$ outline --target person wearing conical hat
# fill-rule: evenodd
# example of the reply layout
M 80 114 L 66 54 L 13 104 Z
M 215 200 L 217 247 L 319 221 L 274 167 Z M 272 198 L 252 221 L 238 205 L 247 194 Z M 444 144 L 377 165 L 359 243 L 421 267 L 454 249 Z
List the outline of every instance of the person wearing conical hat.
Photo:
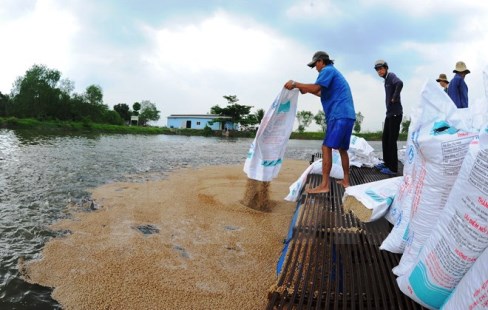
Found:
M 446 74 L 442 73 L 440 75 L 439 73 L 439 78 L 437 79 L 436 80 L 444 90 L 447 94 L 448 91 L 448 89 L 449 81 L 447 79 L 447 78 Z
M 471 72 L 467 69 L 466 64 L 462 61 L 458 61 L 453 72 L 455 75 L 449 84 L 448 89 L 448 94 L 449 96 L 458 108 L 468 108 L 468 88 L 465 82 L 465 76 Z

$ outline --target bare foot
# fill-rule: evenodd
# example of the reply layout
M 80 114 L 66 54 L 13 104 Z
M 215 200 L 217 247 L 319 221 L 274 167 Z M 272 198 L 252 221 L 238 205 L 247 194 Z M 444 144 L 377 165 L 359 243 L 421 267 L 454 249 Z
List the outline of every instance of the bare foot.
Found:
M 316 194 L 323 193 L 327 193 L 331 190 L 329 188 L 321 185 L 320 185 L 316 187 L 311 189 L 307 189 L 306 192 L 309 194 Z
M 344 180 L 337 180 L 337 182 L 336 180 L 337 184 L 341 185 L 345 188 L 349 187 L 351 185 L 348 183 L 344 182 Z

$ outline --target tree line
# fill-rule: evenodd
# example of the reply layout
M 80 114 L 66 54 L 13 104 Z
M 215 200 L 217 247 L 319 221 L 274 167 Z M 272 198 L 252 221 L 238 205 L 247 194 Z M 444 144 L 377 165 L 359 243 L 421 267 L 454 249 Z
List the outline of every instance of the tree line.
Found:
M 314 121 L 318 125 L 321 127 L 322 132 L 325 132 L 327 128 L 326 122 L 326 118 L 325 114 L 323 110 L 319 110 L 315 115 L 310 111 L 298 111 L 296 117 L 299 125 L 297 131 L 303 133 L 308 126 Z M 353 130 L 358 134 L 361 130 L 361 125 L 364 118 L 361 112 L 356 112 L 356 118 Z
M 251 113 L 252 106 L 242 105 L 237 103 L 239 100 L 236 95 L 227 95 L 222 97 L 227 100 L 227 107 L 220 107 L 218 104 L 210 108 L 210 113 L 224 117 L 230 117 L 232 122 L 235 124 L 240 124 L 243 129 L 245 130 L 255 125 L 259 125 L 265 113 L 264 109 L 259 109 L 255 112 Z M 315 115 L 310 111 L 297 111 L 296 117 L 298 125 L 297 131 L 302 134 L 308 126 L 309 127 L 313 121 L 320 127 L 322 132 L 326 132 L 326 117 L 323 110 L 319 110 Z M 353 129 L 357 133 L 361 133 L 361 126 L 364 119 L 363 115 L 360 111 L 356 113 L 356 118 Z M 410 119 L 403 119 L 401 126 L 401 132 L 407 134 L 410 123 Z M 228 119 L 216 117 L 213 121 L 225 123 Z
M 98 85 L 90 85 L 81 93 L 74 93 L 74 82 L 68 79 L 63 79 L 60 71 L 35 64 L 24 75 L 17 78 L 9 95 L 0 93 L 0 117 L 34 118 L 40 120 L 50 120 L 75 121 L 101 123 L 118 125 L 129 124 L 132 116 L 138 116 L 138 125 L 145 125 L 150 121 L 156 121 L 160 119 L 160 113 L 153 102 L 146 100 L 133 103 L 131 108 L 127 103 L 118 103 L 111 110 L 103 101 L 103 89 Z M 259 124 L 264 116 L 265 112 L 262 108 L 251 114 L 251 106 L 238 104 L 239 99 L 234 95 L 223 96 L 227 101 L 227 106 L 223 107 L 216 105 L 210 108 L 210 113 L 220 116 L 230 117 L 233 124 L 240 124 L 241 128 L 245 130 Z M 296 117 L 299 124 L 297 131 L 301 133 L 314 121 L 325 132 L 326 128 L 325 115 L 321 109 L 315 115 L 309 111 L 298 111 Z M 357 112 L 354 127 L 356 133 L 361 132 L 361 125 L 364 118 L 361 112 Z M 405 119 L 402 123 L 402 133 L 407 133 L 411 119 Z M 218 117 L 212 121 L 219 122 L 224 122 L 228 119 Z
M 308 126 L 309 126 L 314 120 L 316 124 L 320 126 L 323 132 L 325 132 L 327 128 L 326 123 L 326 118 L 325 114 L 323 110 L 319 110 L 315 115 L 310 111 L 298 111 L 296 117 L 299 124 L 297 131 L 303 133 Z M 356 119 L 353 127 L 353 131 L 357 133 L 361 133 L 361 127 L 364 117 L 361 112 L 356 112 Z M 407 133 L 411 122 L 410 118 L 406 118 L 402 120 L 401 127 L 401 133 L 405 134 Z
M 98 85 L 90 85 L 81 93 L 74 93 L 74 82 L 68 79 L 62 79 L 61 71 L 48 68 L 44 65 L 35 65 L 26 71 L 25 75 L 17 78 L 9 95 L 0 93 L 0 117 L 32 118 L 40 120 L 50 120 L 73 121 L 102 123 L 118 125 L 129 124 L 132 116 L 138 116 L 139 124 L 144 125 L 149 121 L 158 121 L 161 113 L 156 108 L 155 104 L 147 100 L 133 103 L 132 111 L 127 103 L 118 103 L 112 110 L 103 101 L 103 89 Z
M 211 107 L 210 112 L 211 114 L 215 114 L 220 116 L 231 117 L 231 121 L 235 124 L 240 124 L 243 129 L 246 130 L 255 125 L 259 125 L 265 113 L 264 109 L 259 109 L 255 112 L 251 113 L 252 106 L 242 105 L 237 103 L 239 100 L 236 95 L 228 95 L 222 97 L 227 100 L 227 107 L 221 107 L 218 105 Z M 315 115 L 310 111 L 297 111 L 296 117 L 298 124 L 297 132 L 303 133 L 307 127 L 311 125 L 313 120 L 320 127 L 322 132 L 326 132 L 326 117 L 323 110 L 319 110 Z M 353 129 L 355 133 L 360 133 L 364 116 L 360 111 L 356 113 L 356 118 Z M 407 134 L 410 123 L 410 118 L 405 118 L 401 124 L 401 133 Z M 225 122 L 227 119 L 217 117 L 212 121 L 217 122 Z

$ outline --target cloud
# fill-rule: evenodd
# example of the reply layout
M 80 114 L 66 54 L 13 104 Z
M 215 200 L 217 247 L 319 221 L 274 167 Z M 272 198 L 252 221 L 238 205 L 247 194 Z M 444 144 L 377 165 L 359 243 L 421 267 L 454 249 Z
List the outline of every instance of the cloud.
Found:
M 22 1 L 14 0 L 2 0 L 0 8 L 0 20 L 5 21 L 3 22 L 18 18 L 18 16 L 30 11 L 35 7 L 36 0 L 26 0 Z
M 409 0 L 398 0 L 394 1 L 386 0 L 360 0 L 360 7 L 378 7 L 377 11 L 380 16 L 386 13 L 390 7 L 404 14 L 417 17 L 426 16 L 432 16 L 449 13 L 457 13 L 458 16 L 463 16 L 462 12 L 468 12 L 466 11 L 475 12 L 481 10 L 486 10 L 488 7 L 488 3 L 484 0 L 460 1 L 456 1 L 434 0 L 418 2 L 413 3 Z
M 52 68 L 66 67 L 71 61 L 70 55 L 71 53 L 70 49 L 73 40 L 79 28 L 75 16 L 68 11 L 59 8 L 54 0 L 39 0 L 32 8 L 16 19 L 0 21 L 0 36 L 2 39 L 2 56 L 0 60 L 0 66 L 2 70 L 0 77 L 0 90 L 4 92 L 9 92 L 13 83 L 12 76 L 22 76 L 33 64 L 44 64 Z
M 321 19 L 333 17 L 335 19 L 339 18 L 345 14 L 341 9 L 330 0 L 301 0 L 286 11 L 286 15 L 290 18 L 295 19 L 300 19 L 321 18 Z
M 193 24 L 180 25 L 160 29 L 146 28 L 146 34 L 148 38 L 154 38 L 155 49 L 146 60 L 161 70 L 179 70 L 183 68 L 190 73 L 199 73 L 205 71 L 230 72 L 237 74 L 251 74 L 259 72 L 273 59 L 286 43 L 275 35 L 273 35 L 273 31 L 251 21 L 242 20 L 223 11 L 218 11 L 210 17 Z
M 240 104 L 254 106 L 253 111 L 260 108 L 267 109 L 288 79 L 306 79 L 313 83 L 315 77 L 308 77 L 309 71 L 305 65 L 313 53 L 304 49 L 296 42 L 282 36 L 272 30 L 253 20 L 244 18 L 238 15 L 219 10 L 207 17 L 190 23 L 166 25 L 160 28 L 141 25 L 147 39 L 152 42 L 151 47 L 142 58 L 143 68 L 152 86 L 158 82 L 161 86 L 155 87 L 153 91 L 146 89 L 156 97 L 161 104 L 163 118 L 171 114 L 186 113 L 208 113 L 212 105 L 226 106 L 226 102 L 222 97 L 226 95 L 237 95 Z
M 376 77 L 359 71 L 355 71 L 344 74 L 349 83 L 353 97 L 356 113 L 360 112 L 364 117 L 361 128 L 362 131 L 374 131 L 378 128 L 381 128 L 385 115 L 384 91 L 382 79 L 377 76 Z

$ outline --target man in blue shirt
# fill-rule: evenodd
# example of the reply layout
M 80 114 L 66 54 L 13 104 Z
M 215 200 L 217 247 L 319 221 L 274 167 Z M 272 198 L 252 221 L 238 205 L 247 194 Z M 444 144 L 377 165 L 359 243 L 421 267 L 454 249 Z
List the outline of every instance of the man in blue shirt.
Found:
M 460 61 L 456 63 L 456 66 L 453 72 L 455 75 L 449 84 L 448 89 L 448 94 L 457 107 L 458 108 L 468 108 L 468 88 L 464 80 L 466 75 L 471 72 L 466 68 L 465 62 Z
M 322 172 L 323 176 L 321 184 L 314 188 L 306 191 L 311 194 L 326 193 L 330 191 L 329 180 L 332 163 L 332 149 L 338 149 L 341 159 L 342 167 L 344 171 L 344 179 L 338 183 L 346 187 L 350 186 L 349 173 L 349 157 L 347 151 L 349 148 L 351 135 L 355 120 L 355 110 L 351 91 L 348 83 L 342 74 L 334 67 L 334 63 L 326 52 L 318 51 L 313 56 L 313 60 L 307 65 L 312 68 L 315 67 L 319 74 L 314 84 L 307 84 L 301 83 L 291 80 L 285 83 L 285 88 L 289 89 L 298 88 L 302 94 L 309 93 L 314 94 L 320 97 L 324 113 L 325 113 L 327 130 L 322 145 Z
M 383 159 L 384 163 L 377 166 L 383 174 L 396 175 L 398 170 L 398 164 L 397 141 L 399 135 L 400 127 L 403 115 L 403 111 L 400 94 L 403 87 L 403 82 L 393 73 L 388 71 L 388 65 L 386 61 L 382 60 L 377 60 L 374 67 L 380 77 L 384 78 L 386 114 L 382 136 L 382 143 Z

